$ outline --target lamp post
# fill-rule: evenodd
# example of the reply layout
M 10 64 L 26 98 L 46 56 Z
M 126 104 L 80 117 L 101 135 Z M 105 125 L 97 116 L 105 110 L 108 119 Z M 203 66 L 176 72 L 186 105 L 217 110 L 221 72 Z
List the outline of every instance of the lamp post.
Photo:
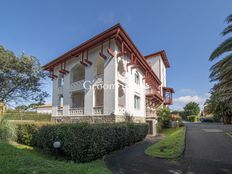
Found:
M 54 150 L 55 148 L 56 158 L 55 159 L 59 158 L 58 157 L 58 150 L 61 146 L 61 142 L 59 141 L 55 141 L 53 144 Z

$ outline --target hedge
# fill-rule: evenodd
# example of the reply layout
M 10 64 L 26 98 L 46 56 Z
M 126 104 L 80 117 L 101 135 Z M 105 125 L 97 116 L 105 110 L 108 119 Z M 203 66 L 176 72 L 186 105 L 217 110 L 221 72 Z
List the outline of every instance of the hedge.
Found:
M 13 111 L 9 112 L 9 111 L 5 113 L 4 112 L 4 116 L 8 118 L 6 119 L 13 120 L 28 120 L 43 121 L 50 121 L 51 119 L 51 114 L 47 114 L 32 112 L 11 112 Z
M 196 115 L 190 115 L 192 116 L 187 116 L 188 121 L 192 122 L 196 122 L 200 121 L 200 117 Z
M 52 124 L 54 123 L 42 122 L 31 122 L 25 123 L 21 122 L 13 122 L 16 126 L 16 140 L 18 143 L 30 146 L 35 146 L 36 144 L 36 139 L 35 139 L 38 132 L 41 127 L 45 125 Z
M 125 123 L 103 124 L 93 124 L 91 125 L 83 123 L 79 124 L 69 124 L 49 125 L 41 127 L 37 133 L 35 138 L 36 140 L 36 146 L 43 150 L 46 153 L 54 153 L 53 142 L 56 141 L 61 141 L 61 147 L 58 152 L 67 159 L 72 160 L 76 162 L 86 162 L 94 160 L 102 157 L 106 154 L 115 150 L 119 149 L 137 142 L 143 140 L 147 134 L 148 130 L 148 124 Z

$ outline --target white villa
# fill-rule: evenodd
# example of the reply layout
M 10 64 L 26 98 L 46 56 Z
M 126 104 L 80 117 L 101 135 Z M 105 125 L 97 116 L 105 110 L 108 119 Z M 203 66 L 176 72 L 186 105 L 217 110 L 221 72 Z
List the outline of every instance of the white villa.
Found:
M 111 28 L 96 36 L 71 50 L 45 65 L 44 69 L 50 72 L 49 76 L 53 81 L 52 119 L 56 121 L 73 122 L 78 122 L 101 123 L 130 121 L 139 122 L 148 122 L 150 126 L 150 133 L 155 135 L 156 112 L 157 106 L 165 107 L 172 104 L 172 97 L 173 89 L 166 86 L 166 69 L 170 67 L 165 51 L 161 51 L 147 56 L 143 56 L 119 23 Z

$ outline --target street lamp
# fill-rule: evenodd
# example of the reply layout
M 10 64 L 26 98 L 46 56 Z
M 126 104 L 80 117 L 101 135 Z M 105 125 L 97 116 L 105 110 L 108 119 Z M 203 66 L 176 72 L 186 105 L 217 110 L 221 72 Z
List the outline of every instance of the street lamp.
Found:
M 54 159 L 57 159 L 58 155 L 58 150 L 61 146 L 61 142 L 59 141 L 55 141 L 53 144 L 54 150 L 55 148 L 56 158 Z

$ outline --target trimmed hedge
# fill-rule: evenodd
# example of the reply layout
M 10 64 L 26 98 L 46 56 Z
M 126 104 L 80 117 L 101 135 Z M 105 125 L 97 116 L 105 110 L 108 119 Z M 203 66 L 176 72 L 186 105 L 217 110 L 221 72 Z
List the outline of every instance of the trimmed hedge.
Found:
M 35 137 L 36 141 L 36 146 L 43 150 L 46 153 L 54 153 L 53 142 L 56 141 L 61 141 L 61 148 L 59 149 L 59 153 L 68 159 L 77 162 L 86 162 L 94 160 L 102 157 L 106 154 L 115 150 L 119 149 L 137 142 L 143 140 L 147 134 L 148 130 L 148 125 L 144 123 L 145 124 L 127 123 L 103 124 L 91 124 L 93 125 L 81 123 L 77 124 L 69 124 L 49 125 L 41 127 Z
M 44 122 L 27 122 L 29 123 L 12 122 L 16 124 L 16 140 L 18 143 L 30 146 L 35 146 L 36 144 L 36 136 L 39 130 L 42 126 L 47 125 L 53 124 L 54 123 Z
M 8 118 L 6 119 L 13 120 L 28 120 L 43 121 L 50 121 L 51 119 L 51 114 L 47 114 L 32 112 L 11 112 L 13 111 L 4 113 L 4 116 Z

